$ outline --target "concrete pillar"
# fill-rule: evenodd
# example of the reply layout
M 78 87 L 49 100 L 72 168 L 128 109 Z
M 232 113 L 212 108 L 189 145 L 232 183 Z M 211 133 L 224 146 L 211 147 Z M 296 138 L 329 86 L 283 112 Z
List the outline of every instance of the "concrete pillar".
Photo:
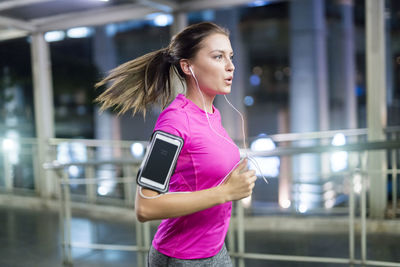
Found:
M 174 17 L 173 23 L 171 26 L 171 37 L 176 34 L 183 30 L 188 24 L 188 22 L 187 13 L 179 11 L 174 13 L 173 14 L 173 19 Z
M 345 92 L 345 104 L 344 108 L 346 116 L 346 123 L 345 128 L 357 128 L 357 104 L 355 90 L 355 83 L 356 79 L 355 72 L 355 60 L 354 37 L 353 4 L 353 0 L 341 0 L 342 25 L 343 37 L 343 42 L 342 46 L 343 48 L 343 52 L 342 56 L 344 60 L 343 63 L 343 76 Z
M 112 69 L 116 67 L 116 52 L 113 37 L 108 35 L 106 26 L 100 26 L 95 29 L 94 41 L 93 44 L 94 58 L 96 65 L 103 77 Z M 120 118 L 109 110 L 99 113 L 99 106 L 95 106 L 94 113 L 94 120 L 95 128 L 94 135 L 95 139 L 106 140 L 121 140 Z M 117 147 L 113 148 L 109 145 L 104 147 L 99 147 L 96 151 L 96 160 L 108 160 L 114 157 L 119 158 L 123 156 L 123 151 Z M 96 198 L 96 189 L 106 194 L 114 189 L 115 185 L 111 182 L 105 181 L 98 184 L 98 187 L 94 186 L 88 186 L 87 191 L 89 201 L 94 202 Z M 96 177 L 102 178 L 107 177 L 114 177 L 117 175 L 111 166 L 101 165 L 101 167 L 97 169 Z
M 292 205 L 291 201 L 292 197 L 292 192 L 291 188 L 292 182 L 292 176 L 290 171 L 291 167 L 291 157 L 287 156 L 282 156 L 284 157 L 280 157 L 279 176 L 279 193 L 278 197 L 279 205 L 284 208 L 288 208 Z M 278 133 L 286 133 L 290 132 L 289 121 L 289 110 L 286 108 L 280 108 L 278 115 Z M 284 147 L 289 146 L 288 142 L 280 142 L 280 146 Z
M 227 97 L 236 109 L 241 112 L 244 118 L 244 130 L 247 138 L 247 127 L 246 112 L 243 101 L 245 93 L 245 88 L 246 84 L 245 79 L 245 75 L 247 63 L 247 59 L 244 53 L 243 44 L 239 26 L 240 15 L 238 9 L 230 9 L 226 10 L 216 11 L 215 18 L 215 23 L 230 30 L 230 39 L 234 54 L 234 65 L 235 63 L 234 79 L 231 92 Z M 238 143 L 241 148 L 243 147 L 242 141 L 243 139 L 242 123 L 241 119 L 237 112 L 228 104 L 223 96 L 218 96 L 216 99 L 216 104 L 221 113 L 223 125 L 232 139 L 239 142 Z
M 325 4 L 323 0 L 290 1 L 290 35 L 291 39 L 290 58 L 291 69 L 290 92 L 290 124 L 291 132 L 308 132 L 324 130 L 328 130 L 329 126 L 329 110 L 327 78 L 326 47 Z M 320 180 L 319 174 L 322 168 L 320 159 L 318 155 L 309 154 L 293 157 L 293 182 L 297 182 L 301 184 L 318 184 Z M 316 195 L 311 192 L 299 190 L 295 190 L 296 206 L 303 210 L 318 204 L 320 200 Z M 316 145 L 316 141 L 301 141 L 297 145 Z
M 187 13 L 179 11 L 174 13 L 173 14 L 173 18 L 174 18 L 172 26 L 171 24 L 170 34 L 171 38 L 176 34 L 183 30 L 186 26 L 187 28 L 188 22 Z M 186 92 L 186 84 L 175 74 L 173 74 L 171 82 L 175 97 L 178 93 Z
M 385 43 L 386 65 L 386 84 L 387 92 L 386 96 L 387 106 L 390 107 L 393 105 L 393 100 L 395 97 L 393 70 L 393 58 L 392 47 L 391 42 L 392 44 L 391 31 L 391 19 L 392 21 L 391 15 L 392 5 L 391 1 L 386 1 L 385 14 L 384 12 L 385 24 Z
M 49 46 L 47 42 L 45 41 L 43 33 L 33 33 L 31 41 L 31 47 L 32 65 L 33 79 L 35 122 L 36 135 L 38 140 L 38 161 L 40 165 L 39 168 L 39 177 L 36 177 L 35 186 L 36 190 L 40 189 L 40 195 L 45 199 L 50 197 L 56 193 L 56 181 L 52 180 L 52 176 L 50 172 L 43 169 L 43 163 L 50 161 L 51 157 L 50 151 L 47 140 L 55 137 L 54 124 L 54 108 L 52 78 Z
M 356 79 L 355 74 L 355 56 L 354 41 L 353 0 L 337 0 L 337 2 L 341 16 L 339 25 L 334 32 L 331 42 L 332 42 L 332 54 L 331 61 L 332 69 L 330 73 L 332 73 L 332 90 L 331 90 L 335 105 L 332 107 L 334 115 L 336 119 L 333 119 L 333 125 L 335 129 L 352 129 L 357 128 L 357 106 L 355 88 L 355 83 Z
M 110 70 L 116 67 L 116 52 L 114 43 L 113 38 L 107 35 L 107 31 L 106 26 L 99 26 L 101 27 L 96 27 L 93 45 L 94 57 L 96 65 L 98 69 L 103 76 L 107 75 Z M 108 110 L 101 113 L 98 112 L 98 106 L 96 106 L 95 111 L 95 139 L 114 140 L 120 140 L 120 131 L 119 118 Z M 110 157 L 110 155 L 106 155 L 102 154 L 107 157 Z
M 381 0 L 366 0 L 366 33 L 367 91 L 367 117 L 368 141 L 381 141 L 386 139 L 384 131 L 387 124 L 386 87 L 385 40 L 385 1 Z M 369 191 L 369 204 L 371 217 L 376 218 L 380 218 L 384 217 L 387 200 L 387 176 L 382 173 L 377 173 L 377 171 L 384 172 L 387 167 L 386 155 L 384 151 L 368 152 Z

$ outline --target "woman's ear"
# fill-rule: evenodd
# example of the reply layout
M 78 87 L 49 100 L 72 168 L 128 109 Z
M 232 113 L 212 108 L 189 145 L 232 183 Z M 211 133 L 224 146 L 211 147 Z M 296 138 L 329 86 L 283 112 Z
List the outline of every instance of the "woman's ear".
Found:
M 187 75 L 191 76 L 192 74 L 189 67 L 190 65 L 188 60 L 186 59 L 182 59 L 178 62 L 180 63 L 181 70 Z

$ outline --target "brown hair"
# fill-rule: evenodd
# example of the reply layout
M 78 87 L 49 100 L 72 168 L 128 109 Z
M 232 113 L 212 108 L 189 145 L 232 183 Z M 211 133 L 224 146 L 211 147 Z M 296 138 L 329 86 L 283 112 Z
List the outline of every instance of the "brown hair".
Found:
M 114 107 L 119 110 L 118 114 L 122 114 L 131 109 L 133 114 L 140 110 L 144 116 L 149 105 L 156 103 L 161 104 L 164 109 L 172 99 L 173 95 L 171 80 L 171 75 L 177 75 L 183 80 L 185 76 L 180 67 L 180 59 L 192 59 L 201 47 L 201 42 L 211 34 L 218 33 L 229 36 L 229 32 L 225 29 L 211 22 L 203 22 L 186 27 L 183 31 L 173 37 L 168 47 L 149 53 L 125 63 L 112 70 L 109 75 L 95 85 L 96 88 L 111 83 L 108 89 L 107 89 L 94 100 L 101 103 L 101 110 Z

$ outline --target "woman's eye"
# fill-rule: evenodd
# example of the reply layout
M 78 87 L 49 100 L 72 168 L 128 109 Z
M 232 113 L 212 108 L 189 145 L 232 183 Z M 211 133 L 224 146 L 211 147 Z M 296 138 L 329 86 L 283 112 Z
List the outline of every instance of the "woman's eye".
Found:
M 218 55 L 214 57 L 216 58 L 214 59 L 222 59 L 222 55 Z

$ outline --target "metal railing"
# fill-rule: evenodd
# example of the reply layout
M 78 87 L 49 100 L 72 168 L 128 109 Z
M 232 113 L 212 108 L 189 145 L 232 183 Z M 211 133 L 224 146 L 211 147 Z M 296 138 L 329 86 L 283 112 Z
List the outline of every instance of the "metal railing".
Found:
M 63 259 L 63 265 L 73 265 L 72 251 L 72 247 L 81 248 L 108 250 L 131 251 L 138 252 L 138 266 L 144 266 L 145 260 L 144 254 L 150 246 L 150 228 L 148 223 L 141 224 L 136 222 L 136 246 L 108 244 L 101 244 L 74 242 L 71 238 L 71 221 L 72 217 L 71 210 L 71 197 L 70 186 L 81 184 L 92 186 L 97 184 L 102 181 L 111 179 L 90 178 L 71 180 L 65 169 L 71 166 L 83 166 L 92 167 L 106 164 L 125 165 L 130 165 L 136 168 L 139 166 L 140 162 L 131 160 L 111 160 L 107 161 L 77 162 L 74 163 L 60 164 L 57 163 L 45 164 L 44 169 L 52 170 L 56 173 L 60 199 L 60 208 L 59 212 L 60 218 L 61 239 Z M 133 191 L 129 189 L 131 185 L 135 185 L 136 181 L 134 177 L 125 177 L 121 178 L 112 178 L 113 182 L 124 184 L 127 192 L 134 196 Z M 128 198 L 130 203 L 124 203 L 129 207 L 134 207 L 133 198 Z M 89 195 L 88 200 L 93 203 L 93 200 Z
M 0 153 L 1 160 L 0 161 L 0 165 L 3 171 L 2 176 L 3 191 L 7 193 L 11 193 L 15 191 L 24 192 L 29 192 L 33 194 L 37 193 L 40 187 L 39 182 L 39 174 L 38 174 L 40 166 L 38 159 L 35 155 L 38 155 L 38 143 L 36 138 L 24 138 L 17 141 L 12 139 L 0 138 L 0 146 L 3 153 Z M 18 175 L 14 172 L 17 170 L 25 170 L 25 176 L 22 172 Z
M 352 144 L 338 147 L 334 146 L 295 147 L 287 148 L 278 148 L 275 150 L 267 152 L 248 152 L 253 156 L 262 156 L 266 157 L 275 156 L 283 156 L 310 153 L 323 153 L 337 151 L 348 151 L 346 152 L 356 151 L 362 153 L 362 164 L 359 168 L 347 172 L 351 185 L 349 193 L 348 226 L 349 258 L 303 256 L 252 253 L 245 253 L 245 241 L 243 207 L 240 203 L 237 206 L 237 227 L 238 251 L 231 251 L 231 255 L 238 259 L 238 267 L 245 267 L 244 259 L 272 260 L 277 261 L 309 262 L 320 263 L 355 264 L 361 264 L 365 266 L 400 266 L 400 262 L 381 261 L 369 260 L 367 256 L 367 187 L 369 175 L 366 164 L 369 150 L 387 150 L 398 151 L 400 147 L 400 141 L 394 140 L 395 141 L 375 142 L 371 142 L 359 144 Z M 356 260 L 355 253 L 355 226 L 356 214 L 355 209 L 356 208 L 354 187 L 358 181 L 357 177 L 361 183 L 360 199 L 361 241 L 361 258 Z M 391 170 L 387 170 L 385 174 L 391 173 L 396 174 L 400 173 L 396 168 Z M 395 156 L 392 161 L 396 162 Z
M 86 160 L 80 161 L 63 163 L 51 162 L 46 165 L 59 178 L 51 180 L 55 185 L 49 187 L 55 189 L 52 195 L 55 200 L 60 199 L 60 220 L 63 242 L 63 255 L 65 263 L 72 262 L 71 247 L 83 247 L 95 249 L 112 249 L 134 251 L 138 252 L 138 266 L 145 266 L 145 254 L 150 245 L 150 223 L 142 224 L 136 222 L 136 246 L 128 246 L 101 244 L 86 244 L 74 242 L 71 238 L 70 231 L 71 211 L 76 203 L 84 202 L 89 209 L 95 204 L 105 204 L 121 206 L 125 208 L 133 209 L 135 193 L 135 175 L 140 159 L 135 159 L 130 152 L 131 141 L 78 140 L 74 139 L 50 139 L 48 152 L 53 160 L 57 158 L 56 149 L 62 143 L 82 143 L 86 148 Z M 364 165 L 356 169 L 352 168 L 341 174 L 351 183 L 355 177 L 361 177 L 364 183 L 367 179 L 369 174 L 365 167 L 365 160 L 369 151 L 376 150 L 385 150 L 390 156 L 390 166 L 383 173 L 392 176 L 392 212 L 394 219 L 399 211 L 397 207 L 397 188 L 399 172 L 399 140 L 400 127 L 391 127 L 386 129 L 387 142 L 365 142 L 367 133 L 366 129 L 343 130 L 312 133 L 305 133 L 279 134 L 270 136 L 278 145 L 275 150 L 260 152 L 249 151 L 250 155 L 257 156 L 270 157 L 275 156 L 286 157 L 307 153 L 322 154 L 337 151 L 345 151 L 357 153 L 359 157 L 364 158 Z M 349 258 L 332 258 L 249 253 L 245 249 L 245 210 L 240 201 L 236 206 L 236 216 L 232 219 L 235 223 L 228 232 L 228 245 L 231 255 L 237 260 L 240 267 L 244 265 L 245 259 L 273 260 L 341 263 L 346 264 L 350 263 L 380 266 L 400 266 L 400 263 L 372 261 L 367 259 L 366 248 L 366 224 L 367 204 L 365 191 L 360 193 L 361 237 L 361 259 L 354 258 L 355 242 L 354 221 L 356 217 L 355 208 L 356 204 L 354 192 L 349 190 L 348 212 L 349 244 Z M 106 197 L 100 197 L 97 191 L 97 185 L 111 179 L 98 178 L 98 169 L 102 166 L 116 166 L 122 176 L 115 175 L 111 182 L 123 185 L 120 195 L 112 198 Z M 39 166 L 36 155 L 37 151 L 37 144 L 36 139 L 25 139 L 21 141 L 22 147 L 21 151 L 26 154 L 32 153 L 31 162 L 34 175 L 33 183 L 34 187 L 24 189 L 38 196 L 42 189 L 38 173 Z M 15 185 L 13 170 L 10 166 L 9 154 L 3 153 L 4 188 L 7 193 L 20 194 Z M 356 143 L 338 147 L 325 145 L 329 139 L 338 133 L 342 133 Z M 102 146 L 117 150 L 120 160 L 110 159 L 104 160 L 98 160 Z M 290 143 L 310 139 L 318 140 L 318 144 L 311 147 L 293 147 Z M 85 169 L 83 174 L 74 180 L 68 176 L 68 168 L 72 166 Z M 72 187 L 83 185 L 84 190 L 78 191 Z M 144 146 L 147 142 L 141 142 Z M 361 187 L 366 190 L 365 186 Z
M 18 191 L 29 192 L 32 194 L 38 194 L 49 189 L 42 185 L 39 169 L 41 168 L 38 159 L 38 140 L 35 138 L 20 138 L 17 140 L 11 140 L 17 143 L 19 157 L 26 157 L 18 163 L 13 163 L 11 159 L 14 153 L 5 149 L 4 142 L 9 139 L 4 138 L 0 138 L 0 143 L 2 146 L 2 153 L 0 153 L 0 167 L 3 179 L 0 179 L 0 191 L 4 191 L 18 194 Z M 98 149 L 105 148 L 117 151 L 122 155 L 116 157 L 133 158 L 129 150 L 132 143 L 139 142 L 146 145 L 147 141 L 118 141 L 102 140 L 80 139 L 67 139 L 53 138 L 48 141 L 45 149 L 49 159 L 53 160 L 57 160 L 57 149 L 61 144 L 66 143 L 70 144 L 73 143 L 82 144 L 86 149 L 86 156 L 87 160 L 96 160 L 100 158 L 96 155 Z M 351 138 L 355 142 L 366 140 L 367 129 L 352 129 L 348 130 L 339 130 L 319 132 L 277 134 L 268 136 L 279 146 L 290 146 L 291 142 L 314 139 L 319 141 L 331 139 L 336 133 L 343 133 L 347 138 Z M 400 139 L 400 127 L 388 127 L 386 130 L 388 140 Z M 16 180 L 19 179 L 24 180 L 28 184 L 17 185 Z M 96 198 L 96 194 L 92 191 L 88 191 L 91 199 Z M 93 170 L 89 169 L 87 177 L 94 176 Z M 57 192 L 55 191 L 49 194 L 57 198 Z M 14 169 L 21 171 L 22 169 L 24 174 L 14 172 Z M 48 188 L 55 188 L 51 184 Z
M 359 168 L 343 173 L 351 185 L 349 193 L 348 226 L 349 258 L 300 256 L 296 255 L 284 255 L 253 253 L 246 252 L 245 245 L 245 214 L 242 202 L 237 202 L 236 207 L 236 225 L 229 230 L 228 237 L 228 246 L 232 257 L 237 259 L 239 267 L 245 267 L 245 259 L 304 262 L 334 263 L 341 264 L 361 264 L 369 266 L 400 266 L 400 262 L 378 261 L 369 260 L 367 256 L 367 203 L 366 198 L 368 173 L 366 167 L 366 160 L 368 156 L 368 151 L 377 150 L 394 150 L 398 151 L 400 147 L 400 141 L 395 141 L 375 142 L 370 142 L 340 146 L 286 147 L 278 148 L 272 151 L 264 152 L 247 152 L 253 156 L 261 156 L 265 157 L 276 156 L 290 156 L 307 153 L 328 153 L 336 151 L 340 151 L 357 152 L 361 154 L 362 164 Z M 64 170 L 68 167 L 77 165 L 88 166 L 107 164 L 126 165 L 137 166 L 138 161 L 126 160 L 115 160 L 112 161 L 75 162 L 66 164 L 48 164 L 46 168 L 55 170 L 58 175 L 58 183 L 61 194 L 60 219 L 63 241 L 63 258 L 65 263 L 72 263 L 71 247 L 76 247 L 98 249 L 114 249 L 119 250 L 134 251 L 138 253 L 138 266 L 145 266 L 145 254 L 150 245 L 150 227 L 149 223 L 140 224 L 136 222 L 136 246 L 109 245 L 107 244 L 91 244 L 77 243 L 71 240 L 71 228 L 70 224 L 71 218 L 70 186 L 74 184 L 96 184 L 105 179 L 90 178 L 75 180 L 71 180 Z M 354 186 L 358 178 L 361 182 L 360 202 L 361 238 L 361 258 L 357 259 L 355 256 L 355 234 L 356 206 Z M 114 181 L 128 185 L 135 185 L 135 178 L 126 176 L 122 178 L 115 178 Z M 400 172 L 396 169 L 385 172 L 397 174 Z M 237 248 L 236 250 L 234 244 L 237 243 Z

